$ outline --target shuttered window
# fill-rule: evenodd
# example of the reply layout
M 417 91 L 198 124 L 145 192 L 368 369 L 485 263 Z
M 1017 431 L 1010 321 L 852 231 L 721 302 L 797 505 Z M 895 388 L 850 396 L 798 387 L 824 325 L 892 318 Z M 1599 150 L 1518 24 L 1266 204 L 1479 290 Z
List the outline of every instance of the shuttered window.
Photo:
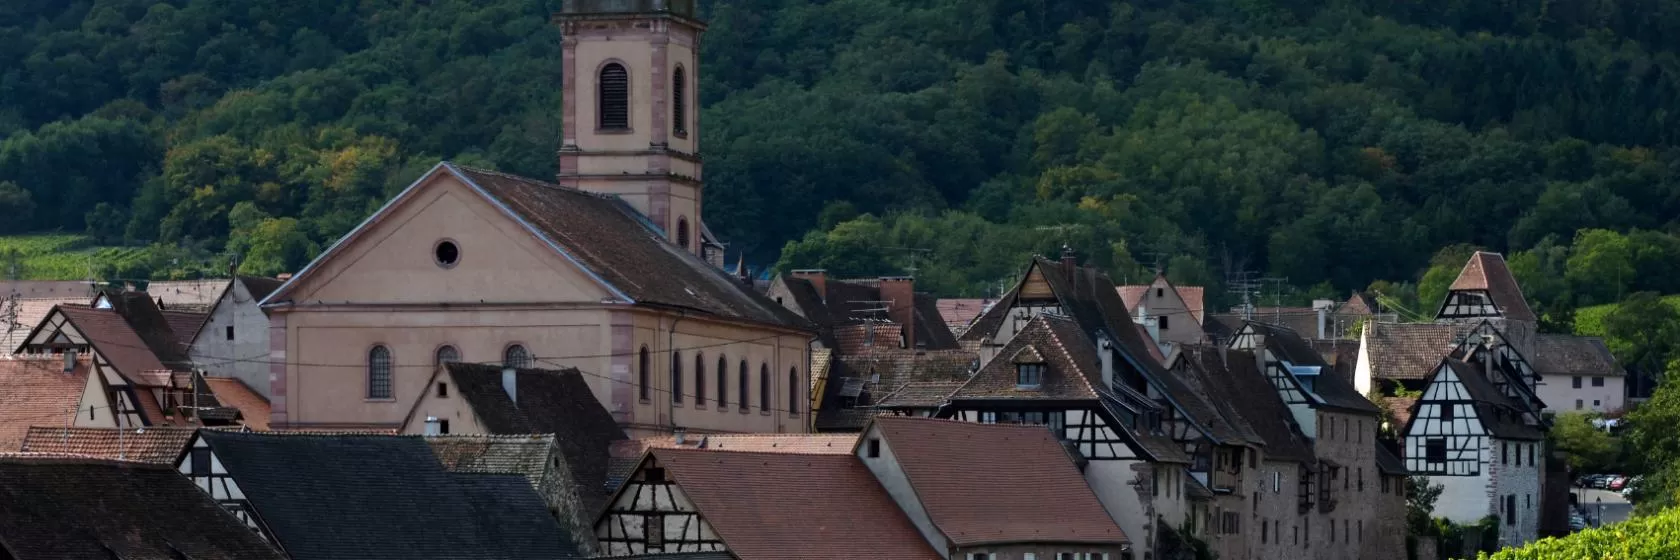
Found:
M 686 72 L 681 66 L 674 70 L 672 87 L 673 127 L 674 134 L 678 136 L 686 136 L 687 132 L 686 117 Z
M 600 103 L 599 128 L 603 130 L 629 130 L 629 80 L 627 70 L 619 63 L 609 63 L 600 70 L 598 96 Z

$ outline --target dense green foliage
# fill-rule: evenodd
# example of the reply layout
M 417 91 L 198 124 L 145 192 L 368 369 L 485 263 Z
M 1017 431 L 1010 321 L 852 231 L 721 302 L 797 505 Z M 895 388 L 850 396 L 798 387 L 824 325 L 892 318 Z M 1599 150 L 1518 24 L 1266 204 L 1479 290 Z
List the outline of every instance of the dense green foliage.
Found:
M 1680 558 L 1680 509 L 1670 509 L 1652 515 L 1637 517 L 1629 521 L 1600 528 L 1588 529 L 1560 538 L 1547 538 L 1523 547 L 1503 550 L 1492 554 L 1479 555 L 1482 560 L 1663 560 Z
M 1644 477 L 1636 487 L 1636 513 L 1650 513 L 1680 505 L 1680 433 L 1673 428 L 1680 424 L 1680 383 L 1664 383 L 1657 388 L 1651 400 L 1634 409 L 1626 418 L 1631 426 L 1625 437 L 1628 447 L 1638 451 L 1630 457 Z
M 1123 278 L 1163 264 L 1177 280 L 1214 285 L 1238 269 L 1285 277 L 1304 295 L 1332 293 L 1390 278 L 1393 298 L 1428 302 L 1430 256 L 1456 243 L 1513 251 L 1579 245 L 1578 230 L 1666 230 L 1680 214 L 1678 112 L 1680 11 L 1673 2 L 1286 0 L 1083 2 L 1067 0 L 714 0 L 701 2 L 708 22 L 702 89 L 709 225 L 756 261 L 782 255 L 782 266 L 827 266 L 843 274 L 897 273 L 914 264 L 929 288 L 950 294 L 992 292 L 1028 252 L 1052 252 L 1064 243 Z M 552 175 L 559 127 L 558 33 L 546 21 L 554 0 L 26 0 L 0 5 L 0 208 L 0 231 L 84 231 L 100 243 L 161 244 L 192 255 L 238 254 L 265 271 L 294 269 L 432 163 L 447 158 L 538 177 Z M 1605 287 L 1570 305 L 1614 302 L 1618 293 Z
M 1621 443 L 1607 432 L 1594 426 L 1591 415 L 1579 412 L 1566 412 L 1555 417 L 1548 436 L 1556 450 L 1564 454 L 1570 472 L 1581 473 L 1614 472 Z

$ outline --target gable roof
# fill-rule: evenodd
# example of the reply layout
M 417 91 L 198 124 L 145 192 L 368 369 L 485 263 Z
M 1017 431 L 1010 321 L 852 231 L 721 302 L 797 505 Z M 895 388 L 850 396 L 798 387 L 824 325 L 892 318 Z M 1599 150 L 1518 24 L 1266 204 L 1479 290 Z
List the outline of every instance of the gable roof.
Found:
M 169 465 L 173 465 L 196 431 L 191 428 L 155 427 L 142 429 L 35 426 L 30 427 L 19 449 L 25 452 L 77 455 L 100 458 Z
M 1477 251 L 1468 260 L 1458 276 L 1449 288 L 1449 293 L 1453 291 L 1486 291 L 1505 318 L 1513 320 L 1532 321 L 1538 320 L 1527 304 L 1520 287 L 1508 268 L 1502 255 L 1496 253 Z M 1445 301 L 1441 303 L 1444 309 Z
M 859 558 L 934 560 L 944 557 L 933 550 L 856 455 L 766 453 L 680 449 L 655 449 L 650 452 L 733 554 L 743 560 L 795 558 L 814 560 Z M 752 484 L 742 484 L 743 476 L 751 478 Z
M 814 425 L 817 429 L 827 431 L 859 431 L 877 411 L 872 404 L 910 383 L 923 382 L 958 382 L 967 380 L 979 355 L 965 350 L 926 350 L 891 348 L 876 348 L 866 352 L 837 355 L 830 366 Z M 848 398 L 857 400 L 857 407 L 842 406 Z
M 534 434 L 555 434 L 561 453 L 579 487 L 601 489 L 600 493 L 585 496 L 587 505 L 598 506 L 605 493 L 608 464 L 612 442 L 628 438 L 622 429 L 594 395 L 582 373 L 574 368 L 565 370 L 519 369 L 516 373 L 516 392 L 519 403 L 514 403 L 502 386 L 503 369 L 496 366 L 456 362 L 447 364 L 444 369 L 456 386 L 457 395 L 465 400 L 486 430 L 499 435 Z
M 1377 465 L 1380 472 L 1385 475 L 1391 475 L 1406 476 L 1411 474 L 1405 466 L 1404 462 L 1397 455 L 1383 440 L 1373 439 L 1376 448 L 1375 455 Z
M 109 309 L 95 309 L 84 307 L 58 306 L 54 311 L 63 315 L 74 329 L 83 335 L 91 346 L 120 374 L 136 382 L 140 382 L 139 376 L 147 372 L 163 371 L 168 369 L 146 343 L 120 315 Z M 36 327 L 37 331 L 46 326 L 46 318 Z
M 244 286 L 254 300 L 260 301 L 279 288 L 284 284 L 284 280 L 275 278 L 252 276 L 239 276 L 235 279 Z
M 847 455 L 853 452 L 859 433 L 809 434 L 754 434 L 708 434 L 689 437 L 681 445 L 671 436 L 645 437 L 614 442 L 611 448 L 610 470 L 607 485 L 614 490 L 634 472 L 650 449 L 690 449 L 766 453 L 827 454 Z
M 697 312 L 723 319 L 745 321 L 795 330 L 811 331 L 810 323 L 689 252 L 668 242 L 645 217 L 617 198 L 497 172 L 460 167 L 443 161 L 389 202 L 262 301 L 264 306 L 287 300 L 293 286 L 312 276 L 318 264 L 336 257 L 341 249 L 423 184 L 440 175 L 449 173 L 589 276 L 628 303 Z
M 244 384 L 241 380 L 234 378 L 212 377 L 205 376 L 203 380 L 219 403 L 223 406 L 230 407 L 238 410 L 243 424 L 252 430 L 267 431 L 269 427 L 270 404 L 267 399 Z
M 1267 460 L 1311 463 L 1315 459 L 1310 444 L 1293 419 L 1293 415 L 1270 382 L 1258 368 L 1256 356 L 1252 352 L 1201 346 L 1187 347 L 1183 356 L 1201 372 L 1204 385 L 1208 386 L 1214 397 L 1227 405 L 1226 410 L 1240 417 L 1254 438 L 1264 446 Z
M 1452 352 L 1456 345 L 1473 326 L 1463 323 L 1425 323 L 1417 324 L 1383 323 L 1371 323 L 1364 334 L 1364 338 L 1372 377 L 1380 379 L 1405 380 L 1424 380 L 1431 375 L 1441 358 Z
M 889 393 L 875 403 L 878 408 L 935 408 L 945 403 L 953 393 L 967 383 L 963 381 L 927 381 L 907 383 L 895 391 Z
M 1350 298 L 1344 302 L 1341 306 L 1337 307 L 1335 313 L 1345 315 L 1370 315 L 1374 314 L 1377 308 L 1374 302 L 1363 292 L 1355 290 L 1351 294 Z
M 143 293 L 155 298 L 163 308 L 182 310 L 203 311 L 214 305 L 227 286 L 228 278 L 210 278 L 195 280 L 173 280 L 148 282 Z
M 827 343 L 838 348 L 848 348 L 847 343 L 829 338 L 841 336 L 839 327 L 861 323 L 893 327 L 893 336 L 878 344 L 897 344 L 898 323 L 890 323 L 892 317 L 880 302 L 886 299 L 881 293 L 879 279 L 843 279 L 829 278 L 824 280 L 822 291 L 809 279 L 784 273 L 779 279 L 794 300 L 786 304 L 798 308 L 805 318 L 816 325 Z M 956 349 L 958 345 L 955 335 L 942 315 L 939 300 L 925 293 L 913 293 L 911 305 L 914 316 L 912 327 L 916 346 L 931 350 Z
M 1454 358 L 1444 358 L 1438 371 L 1450 370 L 1476 404 L 1477 418 L 1494 437 L 1509 439 L 1537 440 L 1546 437 L 1540 429 L 1526 424 L 1519 418 L 1515 417 L 1520 409 L 1516 403 L 1507 397 L 1485 377 L 1477 367 Z M 1431 376 L 1431 384 L 1436 381 L 1438 373 Z M 1420 399 L 1414 408 L 1423 403 L 1425 399 Z
M 954 334 L 960 334 L 966 330 L 970 324 L 984 312 L 993 301 L 989 299 L 971 298 L 942 298 L 935 301 L 940 315 L 950 331 Z
M 12 451 L 20 449 L 31 427 L 64 425 L 72 423 L 92 369 L 91 358 L 86 356 L 79 357 L 71 372 L 63 372 L 63 358 L 55 356 L 48 358 L 0 358 L 0 451 Z
M 122 292 L 106 295 L 112 310 L 123 319 L 159 360 L 166 365 L 182 369 L 187 369 L 190 365 L 187 351 L 189 344 L 184 344 L 177 337 L 170 320 L 147 293 L 139 292 Z M 196 317 L 201 321 L 203 316 L 198 313 L 190 316 L 178 316 L 175 322 L 186 323 Z M 195 324 L 193 332 L 197 330 Z
M 0 457 L 0 549 L 21 560 L 72 558 L 116 558 L 281 559 L 281 555 L 171 467 L 135 463 L 78 459 Z
M 932 523 L 957 547 L 1015 543 L 1062 543 L 1121 544 L 1130 541 L 1107 513 L 1059 441 L 1041 426 L 991 425 L 937 419 L 906 417 L 877 417 L 872 424 L 889 446 Z
M 1321 369 L 1310 390 L 1322 400 L 1325 405 L 1366 414 L 1377 414 L 1380 410 L 1368 399 L 1360 394 L 1349 381 L 1336 373 L 1333 368 L 1314 347 L 1293 331 L 1286 328 L 1250 321 L 1247 325 L 1261 331 L 1264 335 L 1266 347 L 1275 356 L 1298 366 L 1315 366 Z
M 457 477 L 446 471 L 426 442 L 418 436 L 288 434 L 200 430 L 198 437 L 208 443 L 282 548 L 294 559 L 323 558 L 508 558 L 537 541 L 544 546 L 571 542 L 555 528 L 531 533 L 532 526 L 491 527 L 483 505 L 475 503 L 482 494 L 462 485 Z
M 1623 375 L 1623 371 L 1618 365 L 1602 338 L 1562 334 L 1536 334 L 1533 345 L 1534 351 L 1533 366 L 1538 374 L 1564 375 L 1617 376 Z
M 1187 311 L 1198 325 L 1202 324 L 1205 315 L 1204 302 L 1205 288 L 1200 286 L 1188 286 L 1180 287 L 1172 284 L 1162 275 L 1158 274 L 1155 281 L 1165 283 L 1172 288 L 1183 303 Z M 1127 309 L 1135 310 L 1153 286 L 1152 282 L 1146 285 L 1121 285 L 1116 288 Z
M 1096 348 L 1071 319 L 1044 313 L 1035 317 L 1003 347 L 1001 351 L 956 391 L 950 394 L 950 399 L 1097 399 L 1099 388 L 1104 385 L 1101 367 Z M 1032 389 L 1018 389 L 1018 362 L 1044 364 L 1041 385 Z
M 75 297 L 18 299 L 10 301 L 0 297 L 0 356 L 13 354 L 22 344 L 35 327 L 58 305 L 85 307 L 88 300 L 84 295 Z

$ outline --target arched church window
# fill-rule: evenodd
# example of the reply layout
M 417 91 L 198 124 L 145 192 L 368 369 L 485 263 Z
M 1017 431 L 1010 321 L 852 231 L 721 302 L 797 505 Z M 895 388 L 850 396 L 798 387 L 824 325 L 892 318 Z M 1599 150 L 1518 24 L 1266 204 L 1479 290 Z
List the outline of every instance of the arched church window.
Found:
M 673 73 L 672 95 L 673 119 L 673 133 L 681 138 L 687 136 L 686 113 L 686 74 L 684 68 L 678 66 Z
M 629 78 L 625 67 L 618 63 L 609 63 L 600 70 L 598 86 L 599 112 L 599 128 L 603 130 L 629 130 Z

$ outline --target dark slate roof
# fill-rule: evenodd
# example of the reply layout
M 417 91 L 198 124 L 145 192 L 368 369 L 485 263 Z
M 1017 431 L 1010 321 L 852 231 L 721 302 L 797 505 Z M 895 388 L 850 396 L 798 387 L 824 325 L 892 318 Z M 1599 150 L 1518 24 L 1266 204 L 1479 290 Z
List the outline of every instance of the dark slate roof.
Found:
M 697 311 L 724 318 L 802 329 L 812 328 L 809 322 L 696 256 L 665 240 L 640 214 L 619 199 L 527 178 L 445 164 L 512 212 L 547 239 L 565 250 L 579 265 L 640 304 Z
M 1495 386 L 1491 383 L 1477 367 L 1459 360 L 1449 358 L 1442 361 L 1443 366 L 1450 368 L 1469 394 L 1476 402 L 1478 419 L 1493 436 L 1505 439 L 1539 440 L 1544 438 L 1544 434 L 1538 428 L 1526 425 L 1520 418 L 1520 409 L 1517 403 L 1508 398 Z
M 578 550 L 571 537 L 548 512 L 547 505 L 524 476 L 509 474 L 453 473 L 454 481 L 466 494 L 481 528 L 490 531 L 487 537 L 502 545 L 502 557 L 558 560 L 584 557 Z
M 582 487 L 603 489 L 601 493 L 585 496 L 587 504 L 594 508 L 604 499 L 611 443 L 628 438 L 621 428 L 595 397 L 587 382 L 577 369 L 562 370 L 521 369 L 517 371 L 516 390 L 519 402 L 515 405 L 502 387 L 502 369 L 495 366 L 457 362 L 448 364 L 445 369 L 456 384 L 456 391 L 471 407 L 485 429 L 493 434 L 555 434 L 557 443 L 575 479 Z
M 1243 398 L 1230 383 L 1232 374 L 1227 371 L 1227 365 L 1221 362 L 1217 353 L 1206 352 L 1200 357 L 1192 356 L 1170 372 L 1197 394 L 1206 396 L 1212 402 L 1226 403 L 1226 406 L 1215 407 L 1214 412 L 1236 435 L 1224 442 L 1233 445 L 1247 444 L 1264 445 L 1262 437 L 1230 403 L 1235 399 Z M 1240 354 L 1231 358 L 1240 360 L 1246 356 Z M 1247 359 L 1253 360 L 1253 355 L 1246 355 Z
M 1375 454 L 1377 465 L 1381 473 L 1385 475 L 1397 475 L 1404 476 L 1412 474 L 1406 468 L 1404 463 L 1390 447 L 1381 440 L 1374 440 L 1376 449 Z
M 87 558 L 281 559 L 281 555 L 170 466 L 99 460 L 0 457 L 0 556 L 21 560 Z
M 1623 376 L 1623 371 L 1616 363 L 1615 359 L 1601 338 L 1562 334 L 1539 334 L 1535 336 L 1533 366 L 1537 373 L 1558 375 L 1611 376 Z
M 1187 359 L 1201 363 L 1203 371 L 1210 372 L 1211 384 L 1217 388 L 1218 398 L 1229 406 L 1229 410 L 1241 416 L 1264 443 L 1267 460 L 1309 462 L 1315 461 L 1312 447 L 1294 420 L 1293 415 L 1276 390 L 1258 367 L 1258 358 L 1249 351 L 1229 350 L 1207 347 L 1187 347 L 1184 354 Z
M 1462 323 L 1443 324 L 1433 323 L 1410 324 L 1382 323 L 1372 323 L 1365 334 L 1366 351 L 1371 363 L 1371 373 L 1374 378 L 1398 380 L 1423 380 L 1429 377 L 1442 358 L 1452 352 L 1456 345 L 1473 326 Z
M 1501 254 L 1478 251 L 1472 255 L 1453 284 L 1449 287 L 1449 291 L 1486 291 L 1505 318 L 1513 320 L 1532 321 L 1538 320 L 1529 307 L 1517 282 L 1509 270 Z
M 1163 433 L 1159 434 L 1150 432 L 1146 429 L 1127 429 L 1123 435 L 1131 437 L 1146 452 L 1157 461 L 1186 464 L 1191 464 L 1192 460 L 1184 451 L 1182 446 Z M 1117 419 L 1127 417 L 1126 408 L 1121 402 L 1122 398 L 1118 394 L 1126 393 L 1133 402 L 1148 401 L 1147 397 L 1135 393 L 1122 386 L 1113 392 L 1104 392 L 1099 400 L 1111 417 Z
M 157 358 L 164 364 L 173 369 L 185 369 L 191 365 L 188 355 L 188 344 L 183 344 L 172 328 L 172 323 L 157 305 L 150 295 L 144 292 L 122 292 L 107 295 L 114 311 L 125 320 Z
M 199 433 L 227 469 L 284 551 L 295 560 L 353 558 L 512 558 L 532 544 L 523 541 L 552 539 L 554 532 L 522 533 L 528 527 L 492 527 L 475 500 L 482 494 L 464 486 L 444 468 L 422 437 L 410 436 L 285 434 L 204 430 Z
M 1349 381 L 1336 373 L 1334 369 L 1312 345 L 1290 329 L 1251 321 L 1249 325 L 1261 331 L 1264 335 L 1267 348 L 1276 356 L 1299 366 L 1316 366 L 1320 368 L 1320 373 L 1312 386 L 1312 392 L 1328 406 L 1375 415 L 1380 411 L 1369 399 L 1360 394 Z
M 1146 340 L 1136 327 L 1115 286 L 1106 274 L 1089 267 L 1074 267 L 1070 270 L 1060 262 L 1036 256 L 1031 266 L 1039 271 L 1054 294 L 1064 312 L 1070 315 L 1092 341 L 1102 332 L 1116 342 L 1124 363 L 1115 363 L 1115 368 L 1128 368 L 1139 373 L 1208 435 L 1218 441 L 1239 440 L 1241 436 L 1217 413 L 1217 408 L 1207 398 L 1188 387 L 1166 371 L 1165 365 L 1153 357 L 1149 347 L 1154 342 Z M 1020 289 L 1018 284 L 964 334 L 963 340 L 984 340 L 994 335 L 1017 299 Z

